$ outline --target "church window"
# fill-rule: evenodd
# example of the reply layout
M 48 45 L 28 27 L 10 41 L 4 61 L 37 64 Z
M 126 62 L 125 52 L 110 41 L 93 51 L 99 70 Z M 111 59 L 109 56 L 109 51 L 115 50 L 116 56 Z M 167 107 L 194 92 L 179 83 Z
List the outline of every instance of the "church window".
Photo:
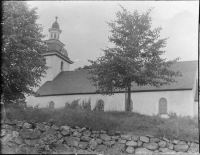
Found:
M 160 98 L 159 103 L 159 114 L 167 114 L 167 100 L 164 98 Z
M 53 38 L 53 33 L 51 33 L 51 38 Z
M 54 38 L 56 38 L 56 33 L 54 33 Z
M 54 105 L 55 105 L 53 101 L 50 101 L 49 103 L 49 107 L 50 109 L 54 109 Z
M 61 61 L 61 68 L 59 69 L 63 70 L 63 61 Z
M 94 108 L 94 111 L 104 111 L 104 101 L 102 99 L 99 99 L 99 101 L 98 99 Z

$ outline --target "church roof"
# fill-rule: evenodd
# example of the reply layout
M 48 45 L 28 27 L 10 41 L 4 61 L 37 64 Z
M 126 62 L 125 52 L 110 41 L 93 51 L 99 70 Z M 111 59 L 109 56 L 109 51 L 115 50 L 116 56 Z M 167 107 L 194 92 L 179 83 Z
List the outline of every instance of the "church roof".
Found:
M 64 71 L 59 74 L 53 81 L 48 81 L 45 83 L 38 89 L 37 94 L 40 96 L 47 96 L 62 95 L 83 94 L 96 94 L 96 87 L 92 85 L 92 84 L 88 78 L 92 76 L 88 73 L 90 71 L 88 70 L 76 70 L 74 71 Z M 197 67 L 198 62 L 196 61 L 181 61 L 183 62 L 178 62 L 172 66 L 171 65 L 171 70 L 177 71 L 181 71 L 183 76 L 181 77 L 177 77 L 173 78 L 178 82 L 176 83 L 172 83 L 169 85 L 165 85 L 158 88 L 153 86 L 148 85 L 142 86 L 137 86 L 137 84 L 133 82 L 132 85 L 131 91 L 134 92 L 139 92 L 158 91 L 162 91 L 183 90 L 189 90 L 193 89 Z M 123 92 L 125 91 L 121 91 L 119 92 Z

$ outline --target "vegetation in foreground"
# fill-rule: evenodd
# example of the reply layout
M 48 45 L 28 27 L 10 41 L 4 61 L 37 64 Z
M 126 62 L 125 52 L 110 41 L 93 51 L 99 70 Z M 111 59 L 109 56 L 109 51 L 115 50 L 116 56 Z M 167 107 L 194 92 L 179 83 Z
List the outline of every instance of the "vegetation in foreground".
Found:
M 11 120 L 17 119 L 22 120 L 38 122 L 47 122 L 51 124 L 60 125 L 68 125 L 72 127 L 75 126 L 92 128 L 90 129 L 95 130 L 105 130 L 109 132 L 120 131 L 123 133 L 131 133 L 139 135 L 151 134 L 157 137 L 164 136 L 170 139 L 178 139 L 190 141 L 198 141 L 198 119 L 196 118 L 178 116 L 174 113 L 169 114 L 169 119 L 162 118 L 158 115 L 148 116 L 137 113 L 131 112 L 107 111 L 106 112 L 100 111 L 96 106 L 95 110 L 91 110 L 90 101 L 89 104 L 82 103 L 81 107 L 77 102 L 70 103 L 72 104 L 67 103 L 65 107 L 58 109 L 45 108 L 29 107 L 20 106 L 19 104 L 14 104 L 6 108 L 7 114 L 7 118 Z

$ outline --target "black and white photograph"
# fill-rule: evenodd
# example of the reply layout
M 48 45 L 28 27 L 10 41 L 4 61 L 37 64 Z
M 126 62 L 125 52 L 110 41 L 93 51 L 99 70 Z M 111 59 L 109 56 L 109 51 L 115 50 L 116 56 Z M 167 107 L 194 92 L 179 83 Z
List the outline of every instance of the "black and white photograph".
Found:
M 199 65 L 199 1 L 2 1 L 2 26 L 1 72 L 1 154 L 53 154 L 88 155 L 126 155 L 199 154 L 199 131 L 200 127 L 199 120 Z

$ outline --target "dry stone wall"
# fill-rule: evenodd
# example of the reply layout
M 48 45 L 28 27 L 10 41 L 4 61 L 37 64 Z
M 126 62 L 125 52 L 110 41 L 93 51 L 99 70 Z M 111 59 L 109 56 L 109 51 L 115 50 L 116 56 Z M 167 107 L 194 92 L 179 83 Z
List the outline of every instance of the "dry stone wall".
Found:
M 181 153 L 179 154 L 188 153 L 194 154 L 199 152 L 199 145 L 198 143 L 179 140 L 175 140 L 171 141 L 164 137 L 160 138 L 157 138 L 151 135 L 139 136 L 134 135 L 122 134 L 120 132 L 108 133 L 102 130 L 100 131 L 95 131 L 84 127 L 80 127 L 76 126 L 72 128 L 72 127 L 65 125 L 61 126 L 51 125 L 47 123 L 26 122 L 20 121 L 14 120 L 16 121 L 8 121 L 1 125 L 1 142 L 2 146 L 16 147 L 18 152 L 25 150 L 25 149 L 34 150 L 34 151 L 30 153 L 63 153 L 63 151 L 66 153 L 72 152 L 89 153 L 117 154 L 153 154 L 157 153 L 159 154 L 163 153 L 168 154 Z

